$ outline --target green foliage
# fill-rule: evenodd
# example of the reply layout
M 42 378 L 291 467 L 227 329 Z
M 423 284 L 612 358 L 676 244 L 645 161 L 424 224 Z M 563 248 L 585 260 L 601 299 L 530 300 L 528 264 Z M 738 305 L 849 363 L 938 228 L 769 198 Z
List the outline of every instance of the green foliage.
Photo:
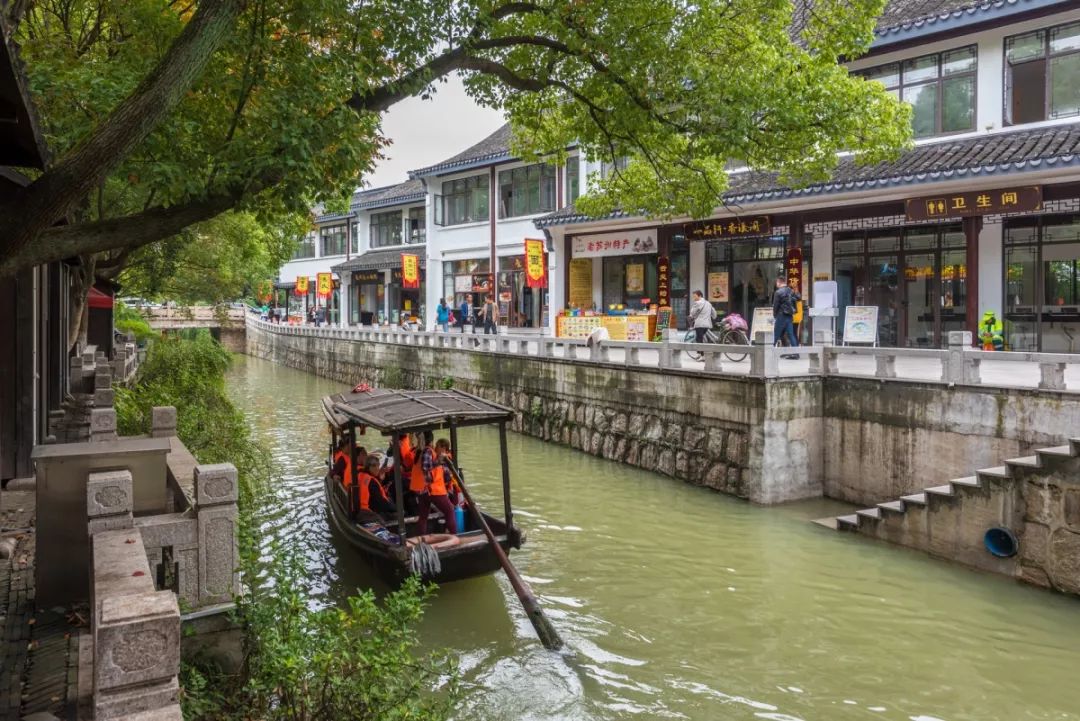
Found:
M 400 367 L 394 366 L 388 366 L 381 369 L 381 386 L 387 388 L 395 389 L 403 387 L 404 379 L 404 375 Z
M 202 463 L 232 462 L 239 471 L 240 489 L 242 573 L 252 587 L 249 595 L 238 600 L 237 617 L 245 631 L 243 667 L 238 675 L 228 675 L 211 666 L 185 663 L 181 669 L 182 705 L 187 721 L 316 721 L 346 719 L 361 721 L 444 721 L 458 697 L 455 671 L 444 656 L 419 656 L 415 627 L 435 589 L 413 580 L 378 602 L 369 590 L 348 599 L 343 607 L 316 607 L 307 592 L 313 583 L 298 546 L 262 548 L 258 521 L 273 495 L 268 489 L 276 473 L 269 455 L 253 441 L 244 418 L 225 394 L 225 374 L 232 357 L 204 330 L 155 340 L 132 388 L 117 388 L 116 404 L 119 430 L 124 435 L 147 432 L 151 407 L 171 404 L 178 410 L 178 436 Z
M 135 310 L 122 303 L 114 303 L 114 326 L 117 331 L 123 333 L 132 333 L 135 337 L 137 343 L 144 344 L 153 338 L 158 337 L 158 333 L 152 329 L 146 319 Z

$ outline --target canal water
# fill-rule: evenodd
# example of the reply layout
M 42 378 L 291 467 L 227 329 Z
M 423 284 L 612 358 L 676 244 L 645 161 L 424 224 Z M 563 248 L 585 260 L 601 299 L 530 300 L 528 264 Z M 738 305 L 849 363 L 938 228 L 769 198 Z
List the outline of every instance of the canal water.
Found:
M 499 575 L 444 586 L 425 617 L 422 636 L 431 648 L 449 648 L 458 654 L 466 693 L 459 719 L 573 721 L 636 719 L 839 721 L 850 719 L 977 721 L 1080 718 L 1080 602 L 812 525 L 808 520 L 838 510 L 830 501 L 763 509 L 707 490 L 513 434 L 509 447 L 517 523 L 527 531 L 528 543 L 512 558 L 534 588 L 571 650 L 566 656 L 547 652 L 539 645 L 505 578 Z M 271 446 L 285 473 L 266 532 L 305 546 L 313 570 L 326 582 L 316 589 L 316 602 L 333 602 L 373 582 L 363 563 L 329 529 L 320 495 L 327 438 L 319 398 L 342 387 L 329 381 L 252 358 L 239 356 L 229 378 L 230 390 L 262 441 Z M 478 502 L 496 514 L 501 507 L 496 432 L 472 429 L 462 432 L 459 456 Z

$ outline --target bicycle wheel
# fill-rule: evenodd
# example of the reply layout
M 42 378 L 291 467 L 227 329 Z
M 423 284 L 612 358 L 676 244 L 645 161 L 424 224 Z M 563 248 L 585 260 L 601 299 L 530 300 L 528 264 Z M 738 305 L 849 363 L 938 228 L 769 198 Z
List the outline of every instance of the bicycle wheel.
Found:
M 684 343 L 696 343 L 696 334 L 694 329 L 689 329 L 684 336 Z M 695 351 L 686 351 L 686 355 L 692 360 L 698 361 L 702 361 L 704 357 L 703 353 Z
M 721 339 L 721 343 L 725 345 L 741 345 L 750 346 L 750 342 L 746 335 L 740 330 L 729 330 L 724 332 Z M 724 355 L 727 359 L 733 362 L 740 362 L 746 358 L 749 353 L 725 352 Z

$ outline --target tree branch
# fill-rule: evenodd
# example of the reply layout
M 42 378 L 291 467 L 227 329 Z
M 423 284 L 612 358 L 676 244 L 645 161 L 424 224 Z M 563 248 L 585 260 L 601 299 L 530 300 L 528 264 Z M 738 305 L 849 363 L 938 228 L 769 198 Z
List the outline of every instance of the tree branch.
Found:
M 10 273 L 18 268 L 13 259 L 34 256 L 35 252 L 26 253 L 30 245 L 41 245 L 43 233 L 67 214 L 141 142 L 175 106 L 204 69 L 212 55 L 231 29 L 240 12 L 243 0 L 202 0 L 195 14 L 154 69 L 124 101 L 81 143 L 31 184 L 17 193 L 12 200 L 0 207 L 0 227 L 11 230 L 0 237 L 0 257 L 5 258 L 1 267 Z

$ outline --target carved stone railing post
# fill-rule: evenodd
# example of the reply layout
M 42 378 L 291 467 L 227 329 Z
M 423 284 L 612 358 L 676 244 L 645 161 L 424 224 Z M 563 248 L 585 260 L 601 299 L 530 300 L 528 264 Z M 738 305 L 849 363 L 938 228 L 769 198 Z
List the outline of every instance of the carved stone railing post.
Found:
M 1064 376 L 1066 365 L 1064 362 L 1039 362 L 1040 377 L 1039 388 L 1049 390 L 1065 390 L 1065 381 Z
M 238 477 L 236 468 L 231 464 L 196 465 L 195 476 L 199 550 L 199 605 L 230 602 L 239 591 L 239 561 L 237 519 Z
M 159 438 L 177 436 L 177 412 L 175 407 L 169 406 L 162 407 L 153 407 L 151 414 L 151 437 Z
M 132 512 L 133 502 L 132 476 L 128 470 L 89 473 L 87 477 L 87 500 L 88 532 L 91 536 L 100 531 L 131 528 L 133 524 Z
M 893 379 L 897 378 L 895 364 L 896 358 L 895 354 L 879 354 L 875 356 L 876 364 L 875 377 L 880 378 Z
M 98 442 L 113 441 L 117 440 L 117 418 L 115 409 L 111 408 L 92 408 L 90 411 L 90 442 Z

